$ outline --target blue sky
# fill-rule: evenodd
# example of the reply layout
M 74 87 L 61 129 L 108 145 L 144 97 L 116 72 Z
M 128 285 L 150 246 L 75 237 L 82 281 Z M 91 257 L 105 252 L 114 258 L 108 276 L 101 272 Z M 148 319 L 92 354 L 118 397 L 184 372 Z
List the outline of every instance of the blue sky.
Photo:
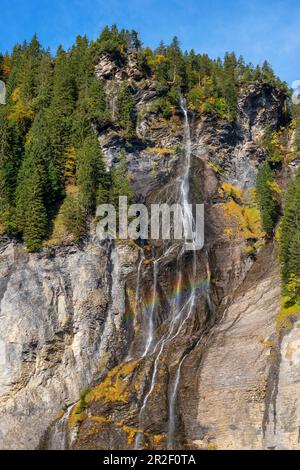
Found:
M 198 52 L 206 52 L 212 57 L 223 56 L 225 51 L 235 50 L 238 55 L 242 54 L 246 60 L 261 64 L 265 58 L 271 63 L 276 73 L 290 85 L 293 80 L 300 79 L 300 0 L 222 0 L 75 0 L 1 0 L 0 9 L 0 51 L 10 50 L 14 43 L 29 39 L 36 32 L 43 45 L 55 50 L 60 43 L 65 47 L 69 47 L 77 34 L 86 34 L 91 39 L 95 39 L 104 25 L 116 23 L 118 26 L 138 30 L 145 45 L 156 46 L 161 39 L 168 43 L 174 35 L 178 35 L 182 48 L 187 49 L 193 48 Z

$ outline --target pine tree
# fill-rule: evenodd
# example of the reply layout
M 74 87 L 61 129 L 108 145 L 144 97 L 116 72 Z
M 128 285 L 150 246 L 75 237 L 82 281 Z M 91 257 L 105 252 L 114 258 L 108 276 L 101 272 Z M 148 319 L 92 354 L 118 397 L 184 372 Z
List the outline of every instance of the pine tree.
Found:
M 126 196 L 128 199 L 128 203 L 132 202 L 134 194 L 133 188 L 132 188 L 128 174 L 126 160 L 126 153 L 122 150 L 119 155 L 119 160 L 118 164 L 114 167 L 112 171 L 111 180 L 110 201 L 117 207 L 119 202 L 119 196 Z
M 295 149 L 297 152 L 300 151 L 300 104 L 298 104 L 293 106 L 293 117 L 295 125 L 295 139 L 294 143 Z
M 18 172 L 21 164 L 23 151 L 23 138 L 17 125 L 9 123 L 7 116 L 7 110 L 4 106 L 0 108 L 0 218 L 5 232 L 13 236 L 17 231 L 15 212 L 15 193 L 16 189 Z
M 17 190 L 17 209 L 18 225 L 23 234 L 23 238 L 28 249 L 31 252 L 36 251 L 41 247 L 42 241 L 46 234 L 47 226 L 47 214 L 43 199 L 44 190 L 43 183 L 44 178 L 43 171 L 41 166 L 35 166 L 32 160 L 28 157 L 23 163 L 20 175 L 20 181 Z
M 0 51 L 0 80 L 3 81 L 4 77 L 3 69 L 3 65 L 4 57 L 2 53 Z
M 86 214 L 80 201 L 78 194 L 67 194 L 67 195 L 62 205 L 61 212 L 62 210 L 64 224 L 68 232 L 72 234 L 75 243 L 79 242 L 84 235 L 87 227 Z
M 263 230 L 265 231 L 268 236 L 272 235 L 276 219 L 277 212 L 276 209 L 276 202 L 274 201 L 273 194 L 270 184 L 273 180 L 273 174 L 268 162 L 265 162 L 259 170 L 257 177 L 256 187 L 257 193 L 258 203 L 260 210 L 262 221 Z
M 87 214 L 91 214 L 95 209 L 98 200 L 98 194 L 101 193 L 102 198 L 105 199 L 104 195 L 107 188 L 106 184 L 107 180 L 107 177 L 104 163 L 102 158 L 101 151 L 97 138 L 93 133 L 85 139 L 82 147 L 78 153 L 78 158 L 76 175 L 80 193 L 80 200 Z
M 288 264 L 289 272 L 300 278 L 300 234 L 297 230 L 291 239 L 289 249 L 289 260 Z
M 4 56 L 1 55 L 0 75 L 1 78 L 0 79 L 4 81 L 5 82 L 7 82 L 8 79 L 10 74 L 11 69 L 10 64 L 10 59 L 8 53 L 5 53 Z
M 237 61 L 234 53 L 226 53 L 224 60 L 224 71 L 223 90 L 223 94 L 227 107 L 229 120 L 234 120 L 236 116 L 237 106 L 237 102 L 236 79 L 236 71 Z
M 86 36 L 77 36 L 75 45 L 71 48 L 70 63 L 70 67 L 72 71 L 72 75 L 74 76 L 74 80 L 76 84 L 77 90 L 86 85 L 93 74 L 93 64 L 91 55 L 89 49 L 89 42 Z
M 21 45 L 18 44 L 14 46 L 11 56 L 7 60 L 7 66 L 9 70 L 9 73 L 7 77 L 6 84 L 6 89 L 7 101 L 9 101 L 13 92 L 15 88 L 19 83 L 19 77 L 21 68 L 21 64 L 22 56 L 24 52 Z
M 38 113 L 36 117 L 29 133 L 26 145 L 26 151 L 25 158 L 29 158 L 33 160 L 35 164 L 43 166 L 44 177 L 43 186 L 44 184 L 45 202 L 46 206 L 50 213 L 56 202 L 64 195 L 64 154 L 67 138 L 64 134 L 64 121 L 62 121 L 55 111 L 52 115 L 52 109 L 46 109 Z
M 3 106 L 0 110 L 0 175 L 1 173 L 0 181 L 1 187 L 0 196 L 2 200 L 6 197 L 7 202 L 13 203 L 18 171 L 21 163 L 23 150 L 23 139 L 17 126 L 8 122 L 7 117 L 7 109 Z
M 77 146 L 81 146 L 85 138 L 90 134 L 92 126 L 93 125 L 99 130 L 105 126 L 110 122 L 110 116 L 106 104 L 106 96 L 103 90 L 102 85 L 93 75 L 89 79 L 87 84 L 80 89 L 75 111 L 72 117 L 72 140 Z
M 64 116 L 70 116 L 75 107 L 76 93 L 76 83 L 74 75 L 74 71 L 72 67 L 72 63 L 69 55 L 65 52 L 61 46 L 58 49 L 55 63 L 53 83 L 53 96 L 52 100 L 51 105 L 55 110 L 60 112 Z
M 111 54 L 117 54 L 120 56 L 124 56 L 127 51 L 128 43 L 128 35 L 124 34 L 124 30 L 119 32 L 116 25 L 112 25 L 112 27 L 110 28 L 106 26 L 102 31 L 98 39 L 93 43 L 91 48 L 94 57 L 98 59 L 103 52 L 107 52 Z
M 35 98 L 33 102 L 33 106 L 36 112 L 37 112 L 43 108 L 49 106 L 51 101 L 53 89 L 53 64 L 52 59 L 49 52 L 45 52 L 42 57 L 37 71 L 36 82 L 36 94 Z
M 46 234 L 47 217 L 46 210 L 44 206 L 42 198 L 36 182 L 33 182 L 31 187 L 32 189 L 31 198 L 26 199 L 29 205 L 29 209 L 25 212 L 25 218 L 23 234 L 24 241 L 27 247 L 30 252 L 35 252 L 41 248 L 42 241 Z
M 30 43 L 23 54 L 22 63 L 20 67 L 20 76 L 19 74 L 20 85 L 19 83 L 22 100 L 27 103 L 31 101 L 35 97 L 36 91 L 36 80 L 37 74 L 42 56 L 42 48 L 35 34 Z
M 261 69 L 262 77 L 263 78 L 269 83 L 273 83 L 275 80 L 274 72 L 273 71 L 270 65 L 267 61 L 264 61 L 264 62 Z
M 7 101 L 9 105 L 9 111 L 8 118 L 11 122 L 16 123 L 24 135 L 27 133 L 34 118 L 34 102 L 37 92 L 37 78 L 40 65 L 44 52 L 35 35 L 29 45 L 25 42 L 22 46 L 17 45 L 14 49 L 9 61 L 10 63 L 10 69 L 9 78 L 7 82 Z
M 142 47 L 142 43 L 139 37 L 138 31 L 132 30 L 130 36 L 130 47 L 132 51 L 138 52 L 141 48 Z
M 282 277 L 284 285 L 288 283 L 291 273 L 300 276 L 299 265 L 299 244 L 300 222 L 300 172 L 298 171 L 297 175 L 290 183 L 287 190 L 285 199 L 283 215 L 280 226 L 281 227 L 280 234 L 280 255 L 282 263 Z
M 132 135 L 134 127 L 134 104 L 133 99 L 128 87 L 125 85 L 120 88 L 117 99 L 117 104 L 118 114 L 117 121 L 120 126 L 124 131 L 126 136 L 130 137 Z
M 106 87 L 96 78 L 94 67 L 102 53 L 107 53 L 120 69 L 127 63 L 129 53 L 132 59 L 136 59 L 144 77 L 151 78 L 155 83 L 158 98 L 153 104 L 156 114 L 165 117 L 175 115 L 182 94 L 188 97 L 188 105 L 197 112 L 214 114 L 230 121 L 235 120 L 238 93 L 242 86 L 256 80 L 267 82 L 289 94 L 286 88 L 275 76 L 269 64 L 254 68 L 252 64 L 245 64 L 242 58 L 237 59 L 233 53 L 225 55 L 224 61 L 210 59 L 207 54 L 197 54 L 193 51 L 183 53 L 176 36 L 168 47 L 162 42 L 157 49 L 143 48 L 137 32 L 113 26 L 104 28 L 98 40 L 91 43 L 85 36 L 78 36 L 74 46 L 65 52 L 60 46 L 55 57 L 42 48 L 36 36 L 28 43 L 16 44 L 11 53 L 0 54 L 0 79 L 6 82 L 6 105 L 0 107 L 0 180 L 1 228 L 11 235 L 22 234 L 31 250 L 38 248 L 59 208 L 65 204 L 74 222 L 73 233 L 79 227 L 75 239 L 79 239 L 85 228 L 87 216 L 91 216 L 98 203 L 107 201 L 108 193 L 115 203 L 120 195 L 127 195 L 132 199 L 133 193 L 127 172 L 125 153 L 121 152 L 119 164 L 108 174 L 105 170 L 96 135 L 110 125 L 112 119 L 107 108 Z M 117 95 L 113 123 L 125 139 L 133 137 L 136 119 L 133 92 L 128 82 L 123 82 Z M 265 225 L 270 234 L 276 218 L 276 204 L 270 194 L 271 189 L 266 175 L 262 170 L 257 182 L 261 189 L 260 202 Z M 298 241 L 290 236 L 287 248 L 287 273 L 297 270 Z M 274 151 L 271 134 L 266 133 L 266 147 L 267 159 L 273 164 L 278 162 L 278 152 Z M 300 128 L 299 107 L 295 107 L 296 147 L 300 149 Z
M 179 86 L 183 89 L 186 89 L 188 84 L 188 79 L 183 55 L 180 46 L 178 38 L 175 36 L 172 41 L 170 45 L 167 49 L 167 53 L 166 55 L 168 62 L 168 81 L 174 86 Z

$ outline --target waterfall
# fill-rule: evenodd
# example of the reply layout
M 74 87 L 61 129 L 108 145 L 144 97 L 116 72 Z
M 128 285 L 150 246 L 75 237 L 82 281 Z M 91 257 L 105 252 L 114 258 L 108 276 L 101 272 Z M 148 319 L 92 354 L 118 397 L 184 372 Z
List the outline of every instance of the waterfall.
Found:
M 185 241 L 187 243 L 188 234 L 192 234 L 192 230 L 194 225 L 194 220 L 192 210 L 189 204 L 189 194 L 190 190 L 189 185 L 190 172 L 191 158 L 191 138 L 190 127 L 188 118 L 188 114 L 186 106 L 186 99 L 181 99 L 180 106 L 182 111 L 184 115 L 184 132 L 185 154 L 185 168 L 183 176 L 181 180 L 180 189 L 180 200 L 183 210 L 183 221 Z M 192 245 L 192 250 L 195 245 L 193 240 Z
M 136 283 L 135 298 L 135 316 L 133 325 L 133 329 L 135 330 L 140 312 L 140 290 L 141 272 L 144 260 L 145 260 L 145 256 L 144 251 L 145 250 L 141 249 L 140 253 L 140 258 L 138 266 Z M 127 361 L 131 360 L 133 357 L 132 352 L 134 343 L 132 343 L 127 357 Z
M 169 411 L 168 434 L 168 439 L 167 446 L 168 450 L 174 450 L 175 435 L 176 425 L 176 415 L 175 411 L 177 395 L 178 390 L 180 382 L 181 371 L 183 364 L 185 360 L 188 356 L 190 351 L 187 351 L 182 357 L 178 364 L 172 389 L 169 400 Z M 206 267 L 207 277 L 206 298 L 209 311 L 212 315 L 216 312 L 210 295 L 210 287 L 211 273 L 208 259 L 208 255 L 206 251 Z M 196 343 L 195 348 L 199 345 L 202 340 L 204 336 L 204 332 Z M 210 331 L 210 337 L 213 333 L 213 330 Z
M 168 434 L 168 439 L 167 446 L 168 450 L 172 450 L 174 445 L 175 432 L 176 424 L 176 417 L 175 408 L 177 396 L 178 389 L 180 381 L 181 371 L 182 365 L 184 361 L 188 354 L 187 352 L 182 358 L 179 363 L 176 373 L 172 391 L 171 395 L 169 399 L 169 411 Z
M 142 356 L 143 357 L 145 357 L 148 353 L 152 345 L 154 338 L 154 318 L 155 306 L 157 291 L 157 287 L 158 265 L 158 261 L 160 260 L 155 260 L 153 263 L 153 285 L 152 300 L 149 318 L 148 321 L 148 335 L 146 343 L 144 352 Z
M 135 299 L 136 309 L 138 313 L 139 298 L 140 290 L 140 286 L 141 268 L 143 263 L 145 259 L 145 256 L 143 250 L 141 250 L 141 255 L 140 260 L 138 266 L 137 276 L 137 280 L 135 296 Z
M 111 300 L 112 298 L 111 306 L 110 310 L 111 310 L 114 315 L 118 310 L 119 305 L 118 304 L 119 296 L 118 298 L 119 292 L 119 287 L 120 281 L 119 276 L 119 259 L 117 246 L 114 246 L 112 250 L 111 256 L 112 270 L 111 277 L 112 281 L 111 286 Z
M 211 283 L 210 285 L 211 278 L 211 274 L 208 256 L 208 254 L 206 251 L 206 263 L 207 281 L 206 295 L 207 303 L 208 307 L 211 314 L 214 315 L 215 311 L 214 305 L 211 299 L 210 291 Z
M 144 398 L 139 415 L 139 429 L 144 423 L 144 416 L 149 399 L 154 389 L 156 382 L 159 363 L 165 347 L 178 336 L 193 314 L 196 296 L 195 279 L 196 281 L 196 243 L 193 237 L 193 233 L 194 219 L 189 200 L 190 187 L 189 186 L 191 159 L 191 139 L 190 128 L 187 109 L 185 100 L 183 99 L 180 104 L 182 110 L 184 115 L 184 171 L 179 183 L 180 194 L 179 201 L 182 207 L 183 213 L 184 243 L 177 259 L 178 275 L 176 290 L 176 296 L 169 326 L 167 333 L 162 337 L 154 347 L 153 354 L 156 354 L 152 371 L 150 387 Z M 153 262 L 153 287 L 152 302 L 149 320 L 149 333 L 143 357 L 147 356 L 154 341 L 154 318 L 157 289 L 158 263 L 170 250 L 170 247 L 165 254 Z M 181 368 L 185 358 L 188 353 L 186 353 L 178 364 L 173 390 L 169 403 L 168 445 L 172 448 L 175 426 L 175 407 L 178 385 L 179 385 Z M 187 301 L 185 298 L 182 306 L 181 303 L 182 265 L 182 257 L 187 249 L 192 251 L 192 272 L 190 280 L 191 289 Z M 135 443 L 135 449 L 140 449 L 143 445 L 143 434 L 140 432 L 136 434 Z M 192 242 L 188 242 L 192 236 Z
M 182 99 L 180 104 L 184 117 L 184 131 L 185 153 L 185 163 L 186 161 L 185 171 L 181 183 L 181 203 L 184 209 L 184 217 L 185 243 L 188 234 L 193 234 L 194 219 L 191 207 L 189 205 L 189 197 L 190 189 L 189 184 L 192 146 L 191 141 L 191 135 L 187 109 L 186 106 L 186 100 Z M 181 373 L 182 366 L 188 354 L 188 352 L 180 359 L 176 372 L 171 394 L 169 398 L 169 410 L 168 433 L 168 441 L 167 445 L 168 449 L 173 449 L 174 445 L 176 418 L 175 408 Z M 188 314 L 186 318 L 177 333 L 182 329 L 183 325 L 190 317 L 193 311 L 196 294 L 195 287 L 193 286 L 190 297 L 190 305 Z M 193 238 L 191 243 L 193 252 L 193 274 L 192 279 L 193 285 L 196 278 L 196 244 L 194 238 Z M 207 295 L 210 301 L 209 293 Z
M 68 419 L 73 407 L 71 405 L 61 418 L 57 421 L 56 421 L 47 434 L 47 440 L 46 442 L 47 446 L 47 450 L 66 450 L 68 446 L 67 445 L 67 429 Z

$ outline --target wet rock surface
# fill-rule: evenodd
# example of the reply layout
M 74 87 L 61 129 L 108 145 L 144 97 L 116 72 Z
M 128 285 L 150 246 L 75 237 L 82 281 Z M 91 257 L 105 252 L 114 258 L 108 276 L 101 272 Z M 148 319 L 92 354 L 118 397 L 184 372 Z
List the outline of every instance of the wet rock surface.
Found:
M 0 365 L 0 447 L 5 449 L 62 448 L 78 449 L 183 448 L 201 449 L 298 448 L 298 322 L 281 338 L 276 333 L 276 316 L 279 306 L 280 282 L 275 248 L 271 245 L 259 250 L 257 255 L 247 255 L 245 239 L 224 235 L 227 224 L 219 189 L 224 181 L 244 190 L 254 186 L 258 167 L 266 156 L 259 143 L 267 122 L 275 129 L 284 121 L 283 96 L 267 85 L 259 84 L 244 91 L 239 99 L 237 121 L 233 124 L 208 116 L 179 112 L 166 121 L 150 106 L 159 95 L 151 79 L 143 79 L 132 56 L 126 63 L 106 53 L 96 68 L 96 74 L 104 83 L 110 106 L 113 110 L 115 91 L 123 80 L 127 80 L 132 90 L 136 115 L 136 134 L 127 141 L 114 126 L 99 130 L 99 140 L 108 168 L 116 163 L 120 150 L 124 148 L 137 202 L 152 203 L 181 201 L 184 185 L 188 185 L 189 202 L 205 203 L 205 244 L 203 250 L 183 252 L 181 242 L 171 247 L 157 240 L 143 245 L 132 242 L 100 243 L 92 226 L 89 238 L 79 247 L 56 247 L 38 254 L 28 254 L 19 243 L 2 240 L 0 262 L 0 347 L 4 345 L 6 362 Z M 188 166 L 187 179 L 182 178 Z

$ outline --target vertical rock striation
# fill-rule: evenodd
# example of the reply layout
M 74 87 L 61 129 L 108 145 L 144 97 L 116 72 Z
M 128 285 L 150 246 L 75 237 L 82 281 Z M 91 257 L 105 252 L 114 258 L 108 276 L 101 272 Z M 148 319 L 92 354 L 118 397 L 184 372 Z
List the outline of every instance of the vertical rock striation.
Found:
M 136 134 L 126 145 L 123 137 L 112 127 L 97 130 L 108 168 L 114 165 L 121 149 L 125 147 L 127 162 L 137 200 L 146 204 L 182 201 L 185 192 L 185 202 L 205 203 L 205 245 L 203 250 L 183 252 L 181 243 L 171 247 L 157 239 L 145 245 L 122 241 L 100 243 L 91 227 L 90 237 L 79 247 L 55 247 L 37 254 L 28 254 L 19 243 L 2 240 L 0 250 L 0 347 L 4 348 L 6 362 L 0 364 L 0 447 L 7 449 L 60 448 L 83 449 L 171 448 L 228 449 L 297 448 L 299 432 L 298 402 L 299 324 L 295 323 L 290 331 L 278 339 L 276 332 L 276 315 L 279 308 L 280 283 L 275 247 L 271 244 L 259 250 L 257 257 L 246 252 L 247 240 L 237 236 L 224 236 L 227 224 L 220 187 L 224 182 L 243 190 L 254 186 L 258 167 L 266 156 L 258 144 L 267 123 L 274 129 L 284 123 L 283 94 L 265 84 L 252 85 L 239 96 L 237 119 L 235 123 L 224 122 L 211 115 L 192 115 L 186 110 L 174 114 L 170 122 L 166 122 L 150 105 L 160 95 L 151 79 L 143 80 L 132 57 L 123 63 L 105 53 L 96 68 L 97 77 L 102 80 L 113 114 L 115 91 L 125 78 L 132 89 L 136 116 Z

